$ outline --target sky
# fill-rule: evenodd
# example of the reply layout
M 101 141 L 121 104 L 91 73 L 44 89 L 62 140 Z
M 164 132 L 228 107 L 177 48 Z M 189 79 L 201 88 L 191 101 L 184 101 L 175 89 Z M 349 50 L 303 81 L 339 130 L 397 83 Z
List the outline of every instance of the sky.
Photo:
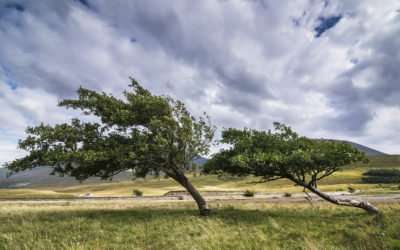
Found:
M 301 134 L 314 138 L 329 138 L 349 140 L 369 146 L 387 153 L 400 153 L 400 0 L 350 0 L 342 1 L 324 0 L 206 0 L 198 1 L 176 0 L 172 1 L 78 0 L 0 0 L 0 164 L 23 155 L 17 148 L 18 140 L 25 137 L 24 129 L 42 122 L 50 124 L 65 122 L 82 114 L 57 107 L 59 100 L 75 97 L 77 88 L 81 86 L 120 96 L 122 91 L 128 87 L 130 75 L 156 94 L 164 94 L 184 101 L 193 114 L 198 115 L 206 111 L 219 129 L 231 127 L 240 128 L 270 129 L 274 121 L 283 122 Z

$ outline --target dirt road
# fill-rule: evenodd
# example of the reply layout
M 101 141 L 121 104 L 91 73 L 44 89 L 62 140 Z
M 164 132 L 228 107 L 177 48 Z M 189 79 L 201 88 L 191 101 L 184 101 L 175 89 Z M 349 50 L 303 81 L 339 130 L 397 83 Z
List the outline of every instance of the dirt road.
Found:
M 4 198 L 0 199 L 0 205 L 6 203 L 12 203 L 16 204 L 21 203 L 61 203 L 103 201 L 121 200 L 138 201 L 159 201 L 161 202 L 166 201 L 189 200 L 193 199 L 190 196 L 182 192 L 182 194 L 167 195 L 161 196 L 150 196 L 134 197 L 130 196 L 112 197 L 95 197 L 91 196 L 87 197 L 83 197 L 56 199 L 52 198 L 42 199 L 20 199 Z M 253 201 L 277 203 L 306 202 L 310 201 L 315 202 L 322 201 L 322 199 L 312 194 L 307 195 L 303 193 L 286 194 L 282 193 L 276 193 L 272 194 L 264 193 L 259 193 L 252 197 L 246 197 L 239 193 L 232 193 L 226 192 L 223 194 L 215 194 L 203 195 L 207 201 Z M 339 199 L 361 200 L 370 202 L 387 203 L 395 203 L 400 202 L 400 193 L 392 194 L 373 194 L 369 195 L 353 194 L 345 192 L 334 192 L 329 194 Z

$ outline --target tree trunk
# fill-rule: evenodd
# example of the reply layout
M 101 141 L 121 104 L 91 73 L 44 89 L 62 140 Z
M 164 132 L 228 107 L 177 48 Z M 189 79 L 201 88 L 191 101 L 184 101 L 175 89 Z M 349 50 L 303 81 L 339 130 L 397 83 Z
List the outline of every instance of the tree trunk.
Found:
M 199 192 L 191 183 L 188 179 L 183 173 L 177 172 L 176 174 L 172 175 L 170 175 L 171 177 L 172 178 L 180 184 L 186 189 L 196 202 L 200 213 L 200 215 L 205 216 L 209 215 L 211 211 L 208 207 L 206 202 Z
M 373 205 L 366 201 L 362 201 L 347 199 L 337 199 L 320 191 L 314 187 L 298 181 L 293 178 L 288 178 L 297 184 L 306 188 L 318 196 L 327 201 L 337 205 L 344 206 L 355 207 L 360 208 L 366 211 L 371 214 L 378 214 L 379 212 L 378 208 L 374 207 Z

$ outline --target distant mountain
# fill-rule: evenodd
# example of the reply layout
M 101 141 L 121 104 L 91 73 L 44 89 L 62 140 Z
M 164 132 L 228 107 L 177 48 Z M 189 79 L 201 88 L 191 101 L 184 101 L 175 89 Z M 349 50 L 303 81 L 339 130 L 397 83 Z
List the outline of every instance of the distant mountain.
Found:
M 49 167 L 37 167 L 30 170 L 22 171 L 14 174 L 7 178 L 6 175 L 8 169 L 0 168 L 0 188 L 5 187 L 10 188 L 23 187 L 46 186 L 65 186 L 76 185 L 80 183 L 79 181 L 75 180 L 75 178 L 67 176 L 62 177 L 55 175 L 50 175 L 52 169 Z M 129 172 L 124 172 L 114 176 L 113 180 L 117 181 L 129 180 L 133 178 Z M 102 180 L 99 178 L 90 178 L 84 181 L 85 184 L 94 183 L 103 183 L 110 182 L 107 180 Z
M 345 140 L 329 139 L 314 139 L 317 140 L 324 140 L 336 142 L 340 142 L 349 144 L 361 152 L 365 153 L 366 156 L 386 156 L 389 155 L 385 153 L 371 148 L 364 145 L 359 144 L 354 142 Z
M 380 156 L 389 155 L 385 153 L 384 153 L 366 146 L 353 142 L 349 141 L 342 140 L 338 140 L 336 141 L 341 141 L 347 143 L 351 145 L 355 148 L 362 152 L 364 152 L 366 156 Z
M 194 158 L 193 163 L 194 163 L 200 166 L 201 166 L 207 162 L 208 160 L 208 159 L 203 157 L 199 157 L 195 159 Z
M 352 142 L 347 142 L 349 143 L 354 147 L 358 149 L 359 151 L 363 152 L 368 156 L 378 156 L 389 155 L 385 153 L 368 147 L 363 145 Z
M 24 187 L 47 186 L 70 186 L 80 184 L 80 182 L 69 176 L 60 177 L 56 175 L 50 175 L 52 169 L 49 167 L 35 167 L 37 168 L 16 173 L 7 178 L 7 168 L 0 168 L 0 188 L 11 188 Z M 127 181 L 132 179 L 132 175 L 129 171 L 125 171 L 113 177 L 112 181 Z M 93 178 L 95 177 L 87 179 L 82 183 L 86 184 L 101 183 L 106 183 L 110 180 L 102 180 L 99 178 Z M 209 159 L 202 157 L 198 157 L 193 162 L 200 166 L 201 166 Z
M 5 178 L 7 174 L 7 169 L 4 168 L 0 168 L 0 180 L 3 178 Z

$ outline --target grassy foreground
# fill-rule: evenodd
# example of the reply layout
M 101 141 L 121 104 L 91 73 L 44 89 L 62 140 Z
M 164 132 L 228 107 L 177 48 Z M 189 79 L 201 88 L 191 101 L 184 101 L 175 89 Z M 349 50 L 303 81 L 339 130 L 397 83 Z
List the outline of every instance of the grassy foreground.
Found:
M 0 249 L 400 249 L 400 204 L 379 205 L 385 214 L 380 218 L 367 215 L 358 209 L 343 208 L 320 203 L 313 205 L 301 204 L 229 203 L 215 202 L 211 204 L 215 212 L 208 218 L 198 216 L 192 202 L 147 203 L 119 201 L 92 202 L 67 202 L 62 204 L 42 203 L 0 203 Z

